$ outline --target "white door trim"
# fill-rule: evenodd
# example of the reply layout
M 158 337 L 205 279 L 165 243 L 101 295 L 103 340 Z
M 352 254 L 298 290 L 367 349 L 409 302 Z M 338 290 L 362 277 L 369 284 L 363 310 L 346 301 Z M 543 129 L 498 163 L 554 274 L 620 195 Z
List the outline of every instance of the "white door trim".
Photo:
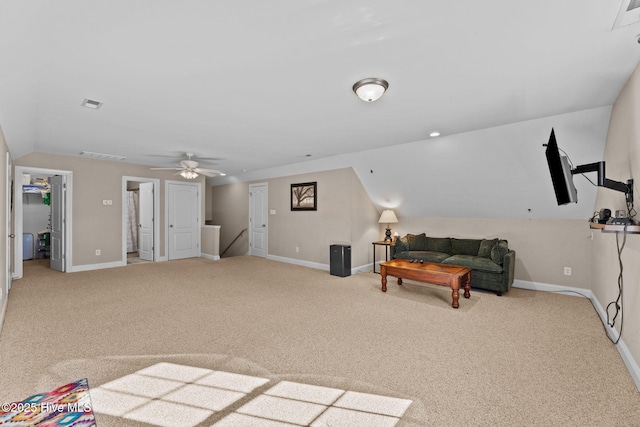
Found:
M 12 159 L 10 153 L 6 152 L 5 191 L 5 226 L 6 230 L 5 234 L 6 238 L 5 245 L 6 254 L 5 255 L 5 268 L 4 273 L 6 276 L 0 292 L 0 332 L 1 332 L 8 303 L 8 296 L 12 281 L 11 261 L 12 262 L 11 250 L 14 244 L 11 237 L 12 231 L 12 200 L 11 198 L 13 186 L 12 167 Z
M 127 227 L 126 218 L 127 212 L 126 208 L 127 186 L 128 181 L 153 183 L 154 199 L 154 261 L 160 261 L 160 201 L 160 190 L 160 179 L 129 176 L 123 176 L 122 179 L 122 261 L 124 265 L 126 265 L 127 259 L 127 241 L 126 237 Z
M 65 230 L 64 234 L 65 244 L 65 271 L 72 272 L 72 227 L 73 175 L 73 171 L 38 168 L 25 166 L 16 166 L 14 173 L 14 231 L 15 235 L 14 242 L 14 261 L 13 278 L 16 279 L 22 278 L 23 274 L 22 246 L 23 224 L 23 220 L 22 175 L 25 173 L 29 174 L 50 175 L 66 175 L 65 219 Z

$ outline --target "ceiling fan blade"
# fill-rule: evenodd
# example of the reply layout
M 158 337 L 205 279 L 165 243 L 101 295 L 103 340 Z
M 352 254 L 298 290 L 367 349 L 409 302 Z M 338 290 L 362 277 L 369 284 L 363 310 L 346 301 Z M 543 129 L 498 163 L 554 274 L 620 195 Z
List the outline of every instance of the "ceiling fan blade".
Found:
M 219 175 L 223 173 L 220 171 L 208 169 L 195 168 L 197 169 L 194 169 L 195 172 L 209 177 L 214 177 Z
M 184 168 L 176 167 L 167 167 L 163 168 L 150 168 L 150 170 L 181 170 Z
M 200 161 L 219 161 L 224 160 L 223 158 L 207 157 L 194 156 L 194 158 Z
M 168 158 L 172 158 L 178 160 L 184 159 L 188 159 L 190 154 L 192 160 L 209 160 L 214 161 L 225 160 L 222 158 L 208 157 L 200 156 L 191 152 L 174 151 L 173 154 L 145 154 L 145 156 L 154 157 Z

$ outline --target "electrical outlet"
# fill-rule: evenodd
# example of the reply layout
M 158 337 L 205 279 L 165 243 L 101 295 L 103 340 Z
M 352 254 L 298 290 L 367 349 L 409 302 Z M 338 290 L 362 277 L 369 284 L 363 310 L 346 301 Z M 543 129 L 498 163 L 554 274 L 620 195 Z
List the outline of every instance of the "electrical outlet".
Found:
M 572 271 L 571 267 L 564 267 L 564 275 L 570 276 L 572 275 Z
M 96 249 L 95 254 L 97 255 L 95 256 L 99 256 L 101 255 L 101 251 L 100 249 Z
M 113 203 L 113 201 L 111 200 L 103 200 L 103 205 L 108 206 L 112 205 Z
M 299 251 L 299 247 L 296 247 L 295 250 L 297 254 Z

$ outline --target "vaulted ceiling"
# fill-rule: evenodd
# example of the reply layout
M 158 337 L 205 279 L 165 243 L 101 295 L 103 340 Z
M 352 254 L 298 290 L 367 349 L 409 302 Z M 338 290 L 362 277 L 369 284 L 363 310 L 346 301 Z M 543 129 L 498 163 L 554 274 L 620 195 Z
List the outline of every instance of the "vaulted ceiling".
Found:
M 639 27 L 636 23 L 613 29 L 618 12 L 629 0 L 475 0 L 441 1 L 328 0 L 230 1 L 190 0 L 93 1 L 80 0 L 3 0 L 0 4 L 0 123 L 13 158 L 35 151 L 77 156 L 82 150 L 126 157 L 124 161 L 152 166 L 172 166 L 187 152 L 216 159 L 203 163 L 230 175 L 426 139 L 433 130 L 445 136 L 612 104 L 640 58 Z M 388 91 L 378 102 L 366 103 L 355 97 L 351 87 L 358 79 L 377 76 L 390 82 Z M 86 98 L 104 103 L 96 110 L 80 106 Z

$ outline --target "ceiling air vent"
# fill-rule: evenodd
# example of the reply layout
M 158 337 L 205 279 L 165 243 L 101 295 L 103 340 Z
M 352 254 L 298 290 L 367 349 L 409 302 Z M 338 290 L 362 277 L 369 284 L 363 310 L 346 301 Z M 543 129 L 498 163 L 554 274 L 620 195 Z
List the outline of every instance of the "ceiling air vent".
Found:
M 640 0 L 623 0 L 619 11 L 613 26 L 612 30 L 633 24 L 640 22 Z
M 101 102 L 89 99 L 84 99 L 82 103 L 81 102 L 81 106 L 93 109 L 99 109 L 102 105 L 103 103 Z
M 79 153 L 81 156 L 90 157 L 96 159 L 102 160 L 106 160 L 121 161 L 126 159 L 126 157 L 108 154 L 99 153 L 86 151 L 83 151 Z

